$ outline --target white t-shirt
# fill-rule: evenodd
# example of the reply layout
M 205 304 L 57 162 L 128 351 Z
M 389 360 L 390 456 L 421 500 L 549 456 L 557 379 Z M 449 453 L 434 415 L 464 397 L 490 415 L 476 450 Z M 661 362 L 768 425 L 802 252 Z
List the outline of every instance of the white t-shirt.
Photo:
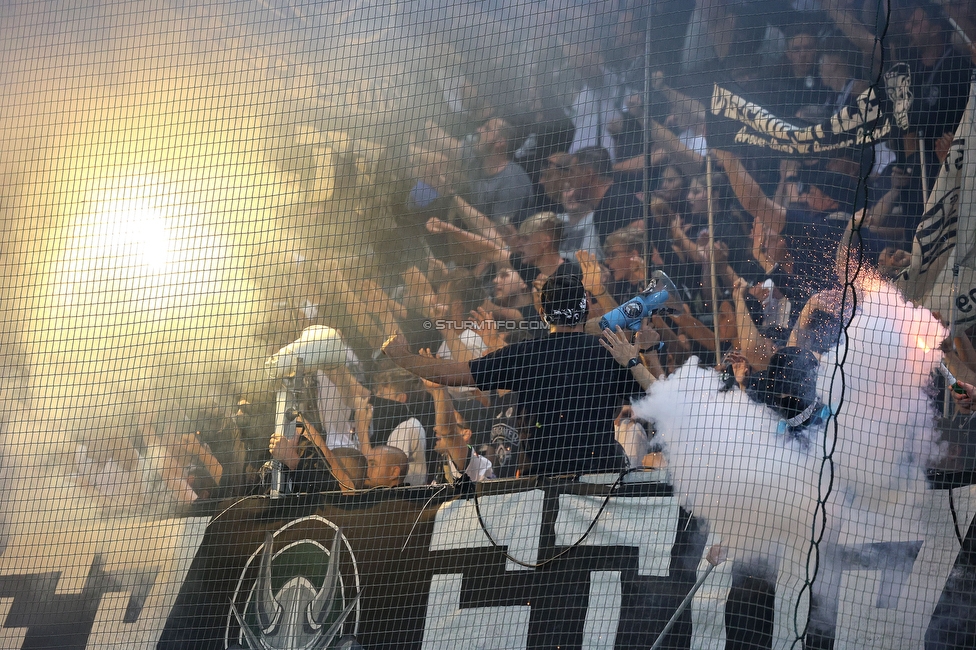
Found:
M 488 479 L 494 478 L 491 461 L 485 457 L 478 455 L 472 448 L 469 460 L 464 472 L 473 482 L 479 482 Z M 461 477 L 462 473 L 449 458 L 447 464 L 451 474 L 451 478 L 455 480 Z
M 402 422 L 393 429 L 388 440 L 387 445 L 398 448 L 406 454 L 409 462 L 409 469 L 404 481 L 407 485 L 418 486 L 426 485 L 427 479 L 426 456 L 426 433 L 420 421 L 415 418 L 411 418 Z
M 463 345 L 477 357 L 483 356 L 489 349 L 481 337 L 476 331 L 465 328 L 460 335 L 460 339 Z M 451 396 L 457 398 L 467 397 L 477 389 L 467 386 L 449 387 L 448 391 Z M 453 358 L 451 351 L 446 342 L 442 342 L 436 353 L 437 358 L 452 360 Z
M 556 216 L 564 227 L 562 240 L 559 251 L 561 257 L 566 260 L 579 263 L 576 257 L 577 250 L 586 250 L 595 256 L 598 261 L 603 261 L 604 256 L 599 237 L 594 220 L 594 212 L 590 212 L 574 225 L 570 223 L 568 214 L 562 213 Z

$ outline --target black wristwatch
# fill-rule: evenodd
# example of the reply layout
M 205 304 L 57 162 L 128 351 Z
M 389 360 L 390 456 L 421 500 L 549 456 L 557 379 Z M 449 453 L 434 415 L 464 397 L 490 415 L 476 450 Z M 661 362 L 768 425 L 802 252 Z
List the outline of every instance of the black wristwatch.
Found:
M 629 369 L 634 367 L 640 364 L 641 363 L 638 357 L 632 357 L 627 363 L 625 367 Z

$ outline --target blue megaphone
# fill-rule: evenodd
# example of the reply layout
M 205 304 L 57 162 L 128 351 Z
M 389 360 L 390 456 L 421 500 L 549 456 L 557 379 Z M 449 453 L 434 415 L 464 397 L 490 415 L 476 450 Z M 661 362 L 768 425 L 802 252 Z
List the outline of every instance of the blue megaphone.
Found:
M 608 329 L 614 330 L 618 327 L 635 331 L 640 330 L 642 319 L 655 313 L 666 310 L 669 299 L 677 301 L 678 293 L 672 281 L 662 271 L 655 271 L 647 287 L 636 296 L 604 315 L 599 322 L 601 330 Z

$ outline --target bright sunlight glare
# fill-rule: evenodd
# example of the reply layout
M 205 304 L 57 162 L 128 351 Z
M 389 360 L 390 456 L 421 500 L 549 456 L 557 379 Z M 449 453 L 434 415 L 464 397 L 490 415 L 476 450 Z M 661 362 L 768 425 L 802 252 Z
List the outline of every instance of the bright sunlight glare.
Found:
M 155 312 L 184 303 L 214 290 L 214 253 L 220 250 L 219 238 L 200 225 L 194 207 L 188 204 L 179 185 L 149 176 L 131 176 L 97 192 L 83 203 L 85 209 L 75 216 L 66 247 L 58 258 L 58 301 L 61 305 L 78 307 L 91 300 L 129 303 L 138 308 Z

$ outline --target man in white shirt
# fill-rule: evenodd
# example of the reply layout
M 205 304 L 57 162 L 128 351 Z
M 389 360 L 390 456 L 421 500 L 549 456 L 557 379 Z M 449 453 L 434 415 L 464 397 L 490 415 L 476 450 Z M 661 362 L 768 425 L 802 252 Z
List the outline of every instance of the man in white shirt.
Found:
M 360 448 L 354 433 L 369 423 L 366 411 L 368 405 L 369 391 L 363 387 L 355 377 L 351 369 L 358 366 L 359 360 L 351 350 L 346 349 L 347 360 L 343 366 L 316 371 L 317 393 L 317 405 L 322 434 L 331 449 L 345 447 Z
M 420 390 L 416 379 L 412 374 L 396 369 L 376 374 L 371 404 L 373 405 L 371 442 L 378 447 L 384 445 L 398 449 L 404 453 L 408 460 L 408 469 L 402 477 L 404 484 L 416 486 L 427 484 L 426 445 L 426 432 L 421 422 L 406 407 L 411 390 Z

